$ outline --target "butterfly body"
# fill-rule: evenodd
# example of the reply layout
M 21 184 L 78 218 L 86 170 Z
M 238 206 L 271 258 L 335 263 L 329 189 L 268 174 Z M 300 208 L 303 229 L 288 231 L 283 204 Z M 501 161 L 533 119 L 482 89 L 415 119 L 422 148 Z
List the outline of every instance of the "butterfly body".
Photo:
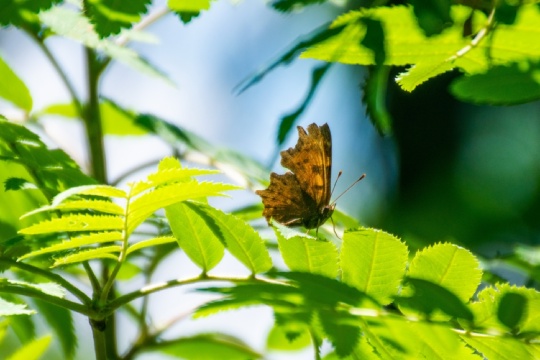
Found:
M 295 147 L 281 152 L 281 164 L 290 171 L 283 174 L 272 173 L 270 177 L 270 186 L 264 190 L 258 190 L 257 194 L 261 196 L 264 206 L 263 215 L 269 223 L 271 218 L 287 226 L 303 226 L 308 229 L 318 229 L 332 214 L 335 208 L 335 204 L 330 204 L 331 188 L 331 164 L 332 160 L 331 149 L 331 133 L 327 124 L 320 126 L 312 124 L 307 127 L 307 131 L 298 125 L 299 140 Z

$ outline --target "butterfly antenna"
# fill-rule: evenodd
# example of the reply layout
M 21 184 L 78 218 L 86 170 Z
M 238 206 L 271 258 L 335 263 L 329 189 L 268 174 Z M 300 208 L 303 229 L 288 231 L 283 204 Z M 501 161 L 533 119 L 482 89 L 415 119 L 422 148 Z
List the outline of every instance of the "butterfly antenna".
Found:
M 355 181 L 344 191 L 343 191 L 333 202 L 334 205 L 340 197 L 341 197 L 347 192 L 355 185 L 363 179 L 367 175 L 363 174 Z M 341 172 L 340 173 L 341 175 Z
M 331 197 L 336 187 L 338 181 L 342 174 L 342 171 L 339 171 L 339 172 L 332 188 L 330 196 Z

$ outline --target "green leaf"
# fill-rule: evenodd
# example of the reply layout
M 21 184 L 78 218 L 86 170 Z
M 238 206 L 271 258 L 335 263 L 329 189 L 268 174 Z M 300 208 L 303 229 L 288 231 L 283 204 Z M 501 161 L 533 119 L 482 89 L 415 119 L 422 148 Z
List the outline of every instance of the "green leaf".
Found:
M 189 337 L 185 337 L 174 340 L 159 343 L 158 351 L 177 358 L 194 360 L 235 359 L 241 360 L 248 359 L 259 359 L 263 356 L 251 348 L 246 344 L 237 338 L 224 334 L 215 333 L 211 334 L 201 334 Z
M 119 105 L 108 99 L 106 99 L 100 103 L 101 118 L 103 126 L 103 131 L 105 135 L 127 136 L 137 136 L 146 135 L 148 132 L 143 128 L 134 124 L 134 119 L 136 115 L 134 112 L 124 109 Z M 126 3 L 130 5 L 131 1 Z
M 327 335 L 335 349 L 337 355 L 341 358 L 345 357 L 352 353 L 352 352 L 357 345 L 360 337 L 360 327 L 346 324 L 341 324 L 339 321 L 339 314 L 335 312 L 325 311 L 321 311 L 319 314 L 319 320 L 324 331 Z
M 540 333 L 540 293 L 533 289 L 511 286 L 507 284 L 498 284 L 497 287 L 488 287 L 483 289 L 478 295 L 478 301 L 472 303 L 470 307 L 475 316 L 475 326 L 480 329 L 493 329 L 502 332 L 507 332 L 509 327 L 514 330 L 518 330 L 518 333 Z M 516 298 L 516 295 L 522 299 L 517 302 L 522 302 L 523 307 L 521 309 L 507 308 L 507 304 L 501 302 L 503 299 Z M 510 300 L 504 300 L 505 302 Z M 515 324 L 514 326 L 509 326 Z
M 510 329 L 515 331 L 518 325 L 523 319 L 525 315 L 525 311 L 527 308 L 527 298 L 519 293 L 513 293 L 509 292 L 504 294 L 500 299 L 497 314 L 499 321 Z
M 452 25 L 453 23 L 450 12 L 452 2 L 449 0 L 411 0 L 410 2 L 413 7 L 415 16 L 416 16 L 419 25 L 427 37 L 442 33 L 441 32 L 446 28 Z
M 220 240 L 220 231 L 213 218 L 199 209 L 198 205 L 188 202 L 183 202 L 167 207 L 165 211 L 167 217 L 172 231 L 180 247 L 193 262 L 206 273 L 213 268 L 220 262 L 224 255 L 224 246 Z
M 32 178 L 40 180 L 36 184 L 46 197 L 50 198 L 59 192 L 75 186 L 95 183 L 95 180 L 84 174 L 77 165 L 67 154 L 60 150 L 49 150 L 37 135 L 22 126 L 5 121 L 0 116 L 0 159 L 10 163 L 16 163 L 23 166 L 26 170 L 26 174 L 18 168 L 16 171 L 12 167 L 9 173 L 11 177 L 15 176 L 23 178 Z M 2 164 L 3 167 L 7 166 Z
M 0 288 L 4 284 L 19 287 L 35 290 L 54 297 L 64 298 L 65 294 L 64 288 L 59 285 L 55 283 L 32 283 L 23 281 L 6 279 L 0 278 Z
M 392 118 L 387 108 L 386 102 L 387 98 L 387 89 L 390 70 L 389 66 L 373 66 L 368 68 L 368 72 L 365 83 L 363 87 L 363 102 L 366 106 L 366 113 L 381 135 L 389 135 L 392 131 Z
M 47 26 L 56 34 L 76 41 L 81 43 L 87 47 L 100 51 L 114 60 L 118 61 L 142 73 L 162 80 L 171 85 L 171 82 L 163 73 L 152 66 L 145 60 L 138 55 L 134 50 L 120 46 L 106 39 L 100 39 L 88 19 L 81 14 L 64 7 L 56 7 L 40 14 L 40 18 L 43 24 Z
M 33 310 L 29 310 L 25 304 L 15 304 L 7 301 L 1 298 L 0 299 L 0 316 L 24 315 L 31 315 L 37 313 Z
M 47 335 L 32 341 L 26 344 L 21 347 L 14 353 L 5 360 L 39 360 L 48 348 L 52 339 L 51 335 Z
M 381 359 L 406 359 L 411 360 L 418 359 L 449 360 L 460 359 L 467 360 L 481 360 L 482 358 L 477 355 L 473 354 L 473 350 L 466 346 L 460 339 L 458 334 L 445 324 L 417 322 L 412 322 L 404 318 L 398 318 L 380 317 L 367 320 L 368 327 L 365 332 L 367 339 Z
M 76 195 L 85 195 L 105 197 L 122 198 L 127 198 L 127 194 L 122 190 L 112 186 L 106 185 L 102 185 L 98 184 L 96 185 L 85 185 L 81 186 L 73 187 L 64 191 L 56 196 L 53 200 L 51 205 L 56 206 L 64 201 L 70 197 Z
M 61 203 L 49 206 L 44 206 L 27 213 L 22 217 L 27 217 L 41 212 L 61 210 L 68 211 L 86 211 L 90 210 L 105 214 L 114 215 L 124 215 L 124 209 L 120 206 L 112 202 L 104 200 L 96 200 L 86 199 L 84 200 L 80 200 L 68 201 Z
M 35 327 L 34 317 L 26 316 L 13 316 L 9 318 L 9 325 L 12 330 L 21 343 L 27 343 L 36 338 L 36 331 Z M 35 313 L 33 310 L 31 314 Z
M 112 231 L 108 232 L 98 232 L 71 238 L 71 239 L 28 253 L 20 257 L 18 260 L 19 261 L 32 257 L 45 254 L 73 249 L 80 249 L 85 246 L 109 242 L 118 241 L 122 240 L 122 233 L 117 231 Z
M 366 33 L 366 25 L 361 19 L 371 18 L 380 22 L 385 33 L 385 65 L 415 65 L 408 72 L 399 76 L 398 82 L 405 90 L 410 91 L 429 78 L 457 67 L 468 74 L 486 72 L 490 66 L 537 59 L 540 57 L 540 45 L 537 40 L 540 30 L 535 26 L 540 20 L 540 11 L 537 6 L 532 4 L 521 6 L 514 25 L 499 24 L 494 31 L 494 36 L 488 41 L 484 40 L 471 46 L 471 39 L 462 36 L 463 25 L 470 19 L 470 8 L 454 5 L 450 12 L 454 25 L 446 29 L 439 35 L 426 37 L 416 23 L 412 8 L 400 6 L 390 7 L 379 7 L 351 12 L 340 17 L 332 24 L 332 28 L 345 28 L 337 34 L 310 47 L 302 56 L 327 61 L 366 65 L 375 64 L 375 55 L 372 50 L 362 45 L 362 41 Z M 472 18 L 473 34 L 485 26 L 486 18 L 482 13 L 475 11 Z
M 465 320 L 469 323 L 473 322 L 473 314 L 469 308 L 454 294 L 445 288 L 426 280 L 413 278 L 407 278 L 405 294 L 410 294 L 411 288 L 414 289 L 414 295 L 397 297 L 395 301 L 399 307 L 401 311 L 407 314 L 414 313 L 419 313 L 424 314 L 429 319 L 433 314 L 437 314 L 436 310 L 439 310 L 451 317 Z
M 215 225 L 219 230 L 220 236 L 230 253 L 248 268 L 254 274 L 262 273 L 269 270 L 272 266 L 272 261 L 263 241 L 254 229 L 239 218 L 203 204 L 196 204 L 197 207 L 214 221 Z
M 346 357 L 341 357 L 336 354 L 336 352 L 332 352 L 323 357 L 323 360 L 338 360 L 342 359 L 347 360 L 355 360 L 359 359 L 368 360 L 379 360 L 384 357 L 379 357 L 374 351 L 373 347 L 370 345 L 365 336 L 362 336 L 358 342 L 356 347 L 355 347 L 350 355 Z
M 298 11 L 308 6 L 323 3 L 328 0 L 273 0 L 270 4 L 274 9 L 283 12 L 287 12 Z
M 140 241 L 128 247 L 127 254 L 129 254 L 144 248 L 162 245 L 163 244 L 171 243 L 177 241 L 175 237 L 169 236 L 164 236 L 160 237 L 157 237 L 150 239 Z
M 534 101 L 540 99 L 540 63 L 522 64 L 518 64 L 514 63 L 507 66 L 496 66 L 481 74 L 475 74 L 458 78 L 452 82 L 450 89 L 453 95 L 460 100 L 478 104 L 501 105 L 512 105 Z
M 85 250 L 57 259 L 52 266 L 53 268 L 58 266 L 81 262 L 86 261 L 98 259 L 110 259 L 118 262 L 118 254 L 115 255 L 114 253 L 118 253 L 122 250 L 122 246 L 113 245 L 90 250 Z
M 444 244 L 436 244 L 420 251 L 416 254 L 410 264 L 407 276 L 414 278 L 427 280 L 433 283 L 441 286 L 449 290 L 457 296 L 462 302 L 468 302 L 475 292 L 480 283 L 482 272 L 479 267 L 479 262 L 470 251 L 453 244 L 446 243 Z
M 39 111 L 38 115 L 55 115 L 62 116 L 68 118 L 78 118 L 79 114 L 75 103 L 58 103 L 49 105 L 40 111 Z
M 38 310 L 40 315 L 44 317 L 48 325 L 55 333 L 56 337 L 59 341 L 63 350 L 63 354 L 66 359 L 73 359 L 76 351 L 78 341 L 73 324 L 73 320 L 71 311 L 67 309 L 53 305 L 47 302 L 36 299 L 33 299 L 34 302 Z
M 527 344 L 513 338 L 493 337 L 480 337 L 461 335 L 461 338 L 471 347 L 483 355 L 485 359 L 505 360 L 528 359 L 537 359 L 540 354 L 540 346 L 536 344 Z
M 190 182 L 168 184 L 160 187 L 152 191 L 143 194 L 131 202 L 129 206 L 127 233 L 131 234 L 134 229 L 157 210 L 189 199 L 196 199 L 211 196 L 226 196 L 222 193 L 225 191 L 238 189 L 238 187 L 227 184 L 208 182 L 189 181 Z
M 2 0 L 0 3 L 0 25 L 4 26 L 11 25 L 22 28 L 28 27 L 35 31 L 39 31 L 39 20 L 37 15 L 40 11 L 45 10 L 56 4 L 60 3 L 64 0 Z
M 183 23 L 188 23 L 194 18 L 199 16 L 201 11 L 208 10 L 213 0 L 168 0 L 167 4 L 169 8 L 175 12 L 180 18 Z
M 195 176 L 218 174 L 220 171 L 208 169 L 186 168 L 179 168 L 175 169 L 169 169 L 161 170 L 148 176 L 146 181 L 137 181 L 132 188 L 130 193 L 132 197 L 137 195 L 153 187 L 179 182 L 185 182 Z
M 30 92 L 23 81 L 18 77 L 4 60 L 0 56 L 0 97 L 12 103 L 27 112 L 30 112 L 32 108 L 32 98 Z M 2 12 L 2 5 L 0 5 L 0 15 Z M 0 24 L 1 22 L 1 15 L 0 16 Z
M 151 0 L 136 0 L 126 1 L 104 0 L 91 0 L 87 2 L 86 13 L 90 20 L 95 26 L 95 30 L 102 38 L 117 34 L 123 29 L 130 28 L 135 23 L 140 21 L 141 15 L 147 13 L 147 7 L 151 2 Z
M 404 274 L 408 256 L 407 247 L 398 238 L 379 230 L 364 228 L 356 231 L 346 231 L 344 235 L 340 258 L 343 282 L 360 290 L 373 297 L 382 304 L 389 304 L 397 293 Z
M 355 306 L 363 306 L 371 308 L 378 308 L 379 304 L 372 298 L 368 295 L 349 285 L 339 281 L 321 275 L 309 273 L 292 272 L 278 272 L 274 274 L 268 274 L 285 278 L 291 280 L 297 287 L 308 303 L 314 305 L 317 309 L 321 306 L 328 307 L 334 307 L 339 303 L 343 303 Z
M 13 191 L 29 189 L 37 189 L 37 186 L 34 184 L 25 179 L 21 178 L 13 177 L 9 177 L 4 183 L 4 187 L 5 191 Z
M 338 273 L 338 252 L 336 247 L 332 242 L 319 240 L 307 235 L 297 233 L 290 229 L 275 223 L 275 231 L 279 246 L 280 252 L 287 267 L 293 271 L 309 272 L 319 274 L 331 278 L 336 278 Z
M 113 216 L 83 215 L 69 214 L 60 218 L 44 221 L 26 228 L 19 231 L 20 234 L 27 235 L 33 235 L 57 232 L 71 232 L 94 231 L 123 230 L 124 223 L 121 217 Z
M 310 345 L 311 343 L 311 336 L 308 327 L 304 324 L 289 323 L 284 325 L 274 325 L 270 331 L 267 338 L 267 349 L 271 350 L 286 351 L 294 351 L 302 349 Z

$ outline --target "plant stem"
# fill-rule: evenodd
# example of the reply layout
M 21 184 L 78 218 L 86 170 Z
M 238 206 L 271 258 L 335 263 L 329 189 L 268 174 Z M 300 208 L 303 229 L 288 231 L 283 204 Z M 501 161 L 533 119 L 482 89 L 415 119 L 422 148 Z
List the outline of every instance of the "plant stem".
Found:
M 90 164 L 91 168 L 90 171 L 92 176 L 101 183 L 106 184 L 107 180 L 105 156 L 104 149 L 102 124 L 98 92 L 99 76 L 99 62 L 96 53 L 91 49 L 85 48 L 86 59 L 87 63 L 88 102 L 86 106 L 84 120 L 85 125 Z
M 96 360 L 108 360 L 106 348 L 107 348 L 105 334 L 102 327 L 104 323 L 100 322 L 97 322 L 89 318 L 89 321 L 91 326 L 94 343 L 94 347 L 95 355 Z

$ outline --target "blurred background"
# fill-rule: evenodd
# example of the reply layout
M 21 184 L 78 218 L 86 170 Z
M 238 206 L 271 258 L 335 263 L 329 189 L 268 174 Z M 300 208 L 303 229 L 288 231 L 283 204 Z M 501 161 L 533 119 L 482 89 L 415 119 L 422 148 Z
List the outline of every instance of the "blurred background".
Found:
M 367 178 L 340 199 L 337 207 L 369 226 L 376 227 L 401 237 L 413 251 L 436 242 L 451 241 L 477 252 L 493 273 L 520 284 L 537 285 L 533 271 L 539 265 L 532 263 L 528 273 L 523 265 L 502 261 L 513 256 L 516 244 L 536 246 L 540 241 L 540 106 L 539 102 L 511 107 L 482 107 L 458 102 L 449 95 L 447 86 L 457 73 L 449 73 L 431 80 L 411 93 L 405 93 L 392 80 L 401 69 L 394 69 L 389 78 L 387 104 L 393 119 L 394 134 L 381 137 L 366 114 L 362 91 L 367 71 L 360 67 L 334 64 L 324 78 L 306 112 L 299 118 L 298 125 L 329 123 L 333 138 L 333 172 L 344 171 L 335 193 L 339 193 L 364 172 Z M 282 117 L 296 110 L 308 92 L 312 69 L 322 63 L 310 60 L 297 60 L 285 67 L 280 67 L 239 96 L 233 89 L 242 81 L 272 61 L 301 36 L 324 24 L 347 9 L 337 2 L 307 8 L 303 11 L 285 14 L 274 11 L 262 1 L 221 1 L 213 2 L 211 9 L 184 26 L 172 13 L 146 29 L 159 42 L 133 44 L 133 48 L 166 73 L 176 86 L 148 77 L 115 63 L 105 75 L 101 84 L 101 93 L 126 108 L 159 116 L 199 135 L 213 144 L 236 150 L 279 172 L 283 171 L 275 158 L 278 123 Z M 67 102 L 70 98 L 54 70 L 36 45 L 20 31 L 3 28 L 0 32 L 0 54 L 30 88 L 36 112 L 53 103 Z M 219 330 L 239 337 L 262 352 L 273 320 L 270 310 L 258 307 L 197 320 L 185 319 L 170 330 L 175 335 Z M 169 147 L 158 139 L 147 136 L 107 136 L 106 143 L 109 179 L 113 180 L 142 164 L 170 155 Z M 49 143 L 62 148 L 85 168 L 87 159 L 81 125 L 71 120 L 49 116 L 44 123 Z M 182 287 L 151 296 L 152 319 L 157 324 L 189 311 L 209 297 Z M 82 96 L 85 92 L 83 51 L 78 43 L 52 37 L 48 43 Z M 199 271 L 183 254 L 177 253 L 162 264 L 154 281 L 194 275 Z M 260 201 L 250 190 L 215 204 L 228 210 Z M 235 275 L 247 273 L 231 258 L 227 258 L 213 271 Z M 298 353 L 271 353 L 270 359 L 311 359 L 311 348 Z M 127 320 L 121 318 L 119 326 L 124 347 L 135 335 Z M 281 148 L 285 149 L 295 144 L 297 137 L 295 130 Z M 0 113 L 16 115 L 7 103 L 0 103 Z M 77 330 L 90 336 L 89 326 L 80 319 Z M 79 354 L 91 353 L 90 342 L 81 342 Z M 154 9 L 164 6 L 165 1 L 155 1 Z M 159 359 L 149 355 L 144 359 Z

